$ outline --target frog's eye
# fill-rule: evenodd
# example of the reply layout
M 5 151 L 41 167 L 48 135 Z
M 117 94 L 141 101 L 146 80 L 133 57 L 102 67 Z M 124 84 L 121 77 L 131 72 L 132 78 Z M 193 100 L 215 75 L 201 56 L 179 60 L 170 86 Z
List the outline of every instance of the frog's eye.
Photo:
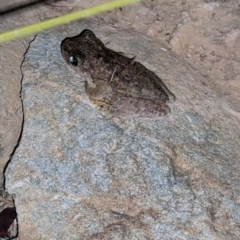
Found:
M 78 61 L 76 57 L 72 55 L 70 55 L 69 58 L 70 63 L 74 66 L 78 66 Z

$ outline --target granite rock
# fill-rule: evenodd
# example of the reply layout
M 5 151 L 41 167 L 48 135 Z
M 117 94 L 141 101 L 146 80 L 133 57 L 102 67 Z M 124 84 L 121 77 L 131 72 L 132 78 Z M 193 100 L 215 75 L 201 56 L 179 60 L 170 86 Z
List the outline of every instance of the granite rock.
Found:
M 77 23 L 40 34 L 36 38 L 31 44 L 23 63 L 22 95 L 24 116 L 23 130 L 20 143 L 6 171 L 6 190 L 16 195 L 15 202 L 18 214 L 19 236 L 23 239 L 84 239 L 238 239 L 240 235 L 239 176 L 240 176 L 239 151 L 239 118 L 224 107 L 224 102 L 212 86 L 209 78 L 203 76 L 180 57 L 168 50 L 160 43 L 133 31 L 122 31 L 104 26 L 98 27 L 82 21 Z M 178 99 L 171 106 L 172 112 L 170 116 L 157 121 L 146 121 L 135 119 L 107 118 L 91 104 L 84 90 L 84 78 L 71 70 L 65 63 L 60 52 L 60 43 L 65 37 L 75 35 L 87 28 L 93 30 L 99 38 L 108 43 L 108 47 L 120 52 L 124 52 L 128 57 L 137 55 L 137 60 L 158 74 Z

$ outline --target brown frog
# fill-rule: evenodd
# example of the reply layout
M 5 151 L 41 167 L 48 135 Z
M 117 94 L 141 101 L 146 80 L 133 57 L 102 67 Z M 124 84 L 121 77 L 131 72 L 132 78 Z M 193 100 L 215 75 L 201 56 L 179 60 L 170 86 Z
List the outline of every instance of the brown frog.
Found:
M 61 52 L 63 57 L 70 67 L 71 67 L 77 72 L 85 74 L 86 79 L 85 86 L 86 92 L 93 103 L 97 104 L 103 111 L 106 111 L 115 116 L 146 118 L 157 118 L 168 114 L 172 111 L 166 103 L 175 101 L 175 95 L 171 92 L 157 75 L 138 62 L 134 61 L 134 58 L 129 58 L 120 53 L 114 51 L 106 47 L 96 36 L 92 31 L 85 29 L 77 36 L 64 39 L 61 44 Z

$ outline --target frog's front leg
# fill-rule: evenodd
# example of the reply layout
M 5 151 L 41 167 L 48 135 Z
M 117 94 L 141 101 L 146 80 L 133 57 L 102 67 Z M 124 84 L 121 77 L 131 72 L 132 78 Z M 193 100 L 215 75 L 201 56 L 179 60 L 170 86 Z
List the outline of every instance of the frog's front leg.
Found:
M 169 115 L 171 111 L 170 107 L 164 102 L 158 99 L 150 99 L 134 96 L 129 95 L 116 92 L 112 97 L 111 100 L 110 111 L 112 115 L 118 116 L 139 118 L 152 119 L 160 118 L 160 117 Z
M 99 80 L 95 81 L 94 80 L 94 84 L 88 83 L 90 82 L 85 82 L 85 89 L 91 101 L 95 104 L 100 108 L 102 109 L 105 105 L 107 105 L 111 104 L 112 93 L 112 89 L 110 85 L 105 81 Z

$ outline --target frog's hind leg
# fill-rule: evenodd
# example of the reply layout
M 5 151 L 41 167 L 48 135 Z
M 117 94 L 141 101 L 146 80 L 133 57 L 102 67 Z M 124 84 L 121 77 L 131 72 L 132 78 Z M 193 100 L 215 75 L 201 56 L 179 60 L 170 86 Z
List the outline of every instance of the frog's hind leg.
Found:
M 170 107 L 164 102 L 160 100 L 156 99 L 150 99 L 138 97 L 128 96 L 122 94 L 116 93 L 112 96 L 111 103 L 111 108 L 110 110 L 111 114 L 116 115 L 114 116 L 132 117 L 146 119 L 154 119 L 169 115 L 171 111 Z

